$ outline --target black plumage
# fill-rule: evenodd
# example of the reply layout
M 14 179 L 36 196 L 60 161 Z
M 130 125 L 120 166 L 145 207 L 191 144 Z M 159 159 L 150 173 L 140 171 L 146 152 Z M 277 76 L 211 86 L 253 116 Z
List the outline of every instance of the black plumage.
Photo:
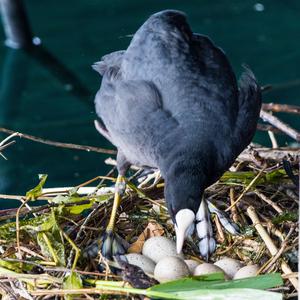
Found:
M 260 89 L 252 72 L 246 67 L 238 85 L 234 73 L 224 52 L 219 48 L 206 36 L 193 33 L 188 24 L 184 13 L 172 10 L 167 10 L 152 15 L 140 28 L 133 37 L 127 50 L 114 52 L 103 57 L 94 67 L 103 77 L 101 86 L 95 98 L 96 112 L 100 119 L 97 125 L 98 130 L 118 149 L 117 162 L 119 174 L 124 175 L 130 164 L 159 168 L 165 181 L 165 196 L 170 215 L 178 228 L 184 226 L 183 232 L 176 234 L 186 235 L 189 227 L 196 220 L 201 221 L 203 216 L 197 214 L 205 188 L 215 182 L 231 165 L 239 154 L 250 142 L 254 135 L 261 105 L 261 96 Z M 199 250 L 204 256 L 213 251 L 214 245 Z M 212 233 L 198 231 L 199 238 L 203 240 Z M 188 224 L 180 225 L 182 217 L 189 219 Z M 178 211 L 191 212 L 176 218 Z

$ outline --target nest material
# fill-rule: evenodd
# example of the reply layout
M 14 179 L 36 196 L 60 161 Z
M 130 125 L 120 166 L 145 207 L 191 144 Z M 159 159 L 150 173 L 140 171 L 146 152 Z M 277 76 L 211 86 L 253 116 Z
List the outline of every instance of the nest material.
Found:
M 47 176 L 42 176 L 40 184 L 22 197 L 2 195 L 2 198 L 17 198 L 22 203 L 19 208 L 0 211 L 0 219 L 3 223 L 0 227 L 0 291 L 5 299 L 50 299 L 55 296 L 50 291 L 69 287 L 64 278 L 71 269 L 76 279 L 80 276 L 88 279 L 123 281 L 122 276 L 114 275 L 111 271 L 112 265 L 104 260 L 99 252 L 97 259 L 87 260 L 80 253 L 104 232 L 112 206 L 113 193 L 111 187 L 114 181 L 113 177 L 98 177 L 69 190 L 55 192 L 43 189 Z M 205 196 L 219 208 L 227 211 L 230 218 L 240 226 L 242 234 L 238 236 L 232 236 L 223 230 L 216 215 L 213 220 L 217 243 L 217 250 L 211 258 L 212 263 L 223 256 L 239 259 L 246 264 L 259 264 L 261 273 L 281 272 L 285 284 L 281 289 L 288 298 L 297 294 L 298 228 L 298 212 L 299 180 L 298 157 L 291 158 L 283 163 L 271 158 L 267 160 L 260 157 L 259 150 L 254 148 L 241 155 L 229 171 L 225 173 L 219 181 L 206 190 Z M 139 170 L 130 180 L 123 198 L 116 225 L 118 234 L 133 245 L 150 222 L 160 228 L 160 233 L 172 239 L 175 235 L 173 225 L 168 214 L 163 197 L 163 180 L 145 183 L 143 188 L 136 187 Z M 186 257 L 200 260 L 196 236 L 186 242 L 183 250 Z M 93 299 L 92 295 L 88 296 L 90 287 L 84 283 L 83 296 L 75 299 Z M 97 187 L 89 188 L 89 194 L 80 195 L 80 189 L 93 183 L 98 182 Z M 102 272 L 97 271 L 99 259 L 105 262 L 107 268 Z M 278 156 L 278 149 L 273 154 Z M 268 153 L 273 153 L 269 148 Z

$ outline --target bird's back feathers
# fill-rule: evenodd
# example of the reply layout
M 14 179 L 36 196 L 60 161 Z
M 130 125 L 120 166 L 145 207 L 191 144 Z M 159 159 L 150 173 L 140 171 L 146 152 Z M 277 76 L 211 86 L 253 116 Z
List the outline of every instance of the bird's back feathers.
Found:
M 161 156 L 160 161 L 169 157 L 184 159 L 197 156 L 210 180 L 205 181 L 209 184 L 218 179 L 250 141 L 254 134 L 260 107 L 260 90 L 252 73 L 248 68 L 241 78 L 239 89 L 229 61 L 223 51 L 214 45 L 208 37 L 192 33 L 183 13 L 175 11 L 163 11 L 152 16 L 143 24 L 134 36 L 127 50 L 114 52 L 105 56 L 93 67 L 103 76 L 102 85 L 95 99 L 97 112 L 118 148 L 128 155 L 132 152 L 128 161 L 138 164 L 155 163 L 148 157 Z

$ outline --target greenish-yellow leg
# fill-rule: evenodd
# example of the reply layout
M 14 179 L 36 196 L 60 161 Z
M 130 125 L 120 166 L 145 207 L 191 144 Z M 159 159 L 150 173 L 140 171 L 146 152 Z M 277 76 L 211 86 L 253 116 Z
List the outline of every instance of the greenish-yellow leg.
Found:
M 116 220 L 117 210 L 120 204 L 122 195 L 124 193 L 126 184 L 125 181 L 125 177 L 121 175 L 118 175 L 116 183 L 115 188 L 114 200 L 109 222 L 107 226 L 105 234 L 103 238 L 102 251 L 102 255 L 107 258 L 111 259 L 115 255 L 123 255 L 126 251 L 126 246 L 124 242 L 114 231 L 115 224 Z
M 117 210 L 120 205 L 122 194 L 124 193 L 125 189 L 125 185 L 126 185 L 124 176 L 120 175 L 118 175 L 115 186 L 115 190 L 114 199 L 112 210 L 110 217 L 110 219 L 106 229 L 106 232 L 111 232 L 114 230 L 114 226 L 115 226 Z

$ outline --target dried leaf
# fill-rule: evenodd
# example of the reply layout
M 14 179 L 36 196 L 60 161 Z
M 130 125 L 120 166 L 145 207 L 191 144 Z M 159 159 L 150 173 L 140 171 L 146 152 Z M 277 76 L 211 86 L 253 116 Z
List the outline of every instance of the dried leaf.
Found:
M 128 253 L 141 253 L 142 251 L 143 246 L 146 240 L 154 236 L 162 236 L 164 233 L 162 226 L 155 221 L 150 221 L 145 229 L 139 236 L 137 240 L 133 243 L 131 245 L 128 250 Z

